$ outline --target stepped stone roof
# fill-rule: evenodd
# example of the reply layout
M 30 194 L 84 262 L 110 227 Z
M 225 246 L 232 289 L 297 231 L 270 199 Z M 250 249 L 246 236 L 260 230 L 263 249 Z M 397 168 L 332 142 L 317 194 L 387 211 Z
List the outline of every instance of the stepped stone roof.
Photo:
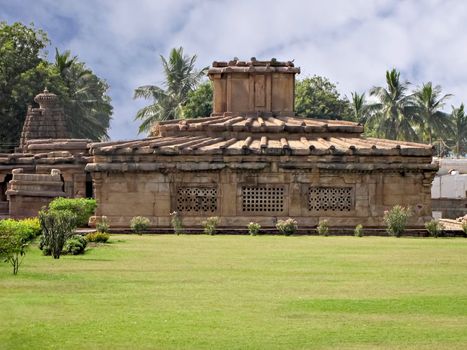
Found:
M 161 122 L 152 130 L 155 136 L 140 140 L 115 142 L 96 143 L 90 144 L 90 150 L 93 155 L 118 154 L 131 154 L 192 155 L 211 154 L 237 155 L 246 154 L 281 155 L 322 155 L 326 154 L 343 155 L 388 155 L 431 156 L 433 151 L 432 146 L 416 143 L 360 137 L 364 126 L 349 121 L 321 120 L 296 117 L 278 116 L 263 113 L 239 115 L 226 114 L 204 118 L 185 120 L 176 120 Z
M 6 170 L 21 167 L 28 171 L 32 170 L 37 166 L 46 166 L 59 164 L 62 168 L 67 165 L 72 166 L 79 164 L 82 166 L 92 160 L 88 152 L 88 146 L 92 141 L 88 139 L 42 139 L 38 140 L 29 140 L 23 147 L 23 152 L 19 153 L 0 153 L 0 170 Z
M 94 156 L 94 161 L 86 166 L 86 171 L 153 171 L 163 169 L 175 169 L 188 171 L 221 169 L 227 167 L 238 169 L 262 169 L 272 161 L 277 161 L 277 167 L 296 169 L 317 167 L 322 169 L 369 171 L 377 169 L 387 169 L 391 170 L 410 169 L 417 171 L 431 168 L 432 145 L 361 137 L 364 130 L 362 125 L 349 121 L 312 119 L 295 116 L 294 107 L 295 74 L 301 71 L 292 61 L 281 62 L 276 60 L 260 61 L 253 58 L 249 61 L 234 60 L 228 61 L 215 61 L 207 73 L 213 82 L 213 113 L 208 117 L 184 120 L 171 120 L 157 123 L 151 131 L 151 137 L 139 140 L 93 143 L 89 145 L 89 153 Z
M 279 133 L 283 132 L 288 133 L 323 133 L 336 132 L 355 133 L 360 134 L 363 130 L 363 126 L 352 122 L 331 120 L 323 120 L 284 116 L 275 116 L 271 113 L 265 112 L 243 114 L 227 113 L 211 117 L 186 120 L 174 120 L 161 122 L 155 126 L 153 133 L 163 136 L 178 135 L 186 131 L 190 133 L 203 132 L 222 132 L 226 131 L 231 132 L 264 133 Z

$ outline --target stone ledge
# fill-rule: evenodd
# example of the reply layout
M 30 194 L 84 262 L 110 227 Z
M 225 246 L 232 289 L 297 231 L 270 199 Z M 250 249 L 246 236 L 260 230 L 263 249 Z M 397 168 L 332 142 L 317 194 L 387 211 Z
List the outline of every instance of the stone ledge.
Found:
M 49 191 L 51 192 L 43 191 L 37 191 L 17 190 L 7 190 L 6 192 L 7 196 L 12 196 L 33 197 L 65 197 L 66 195 L 64 192 L 60 191 Z

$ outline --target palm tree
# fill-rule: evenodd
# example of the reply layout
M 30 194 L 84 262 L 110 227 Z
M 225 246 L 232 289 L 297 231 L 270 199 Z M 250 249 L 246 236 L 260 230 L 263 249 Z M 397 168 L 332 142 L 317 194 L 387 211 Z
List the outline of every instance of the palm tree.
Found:
M 465 153 L 467 144 L 467 116 L 464 110 L 464 104 L 461 104 L 458 108 L 452 107 L 452 111 L 451 115 L 454 123 L 454 135 L 455 153 L 457 157 Z
M 110 99 L 106 94 L 108 87 L 106 83 L 93 74 L 91 70 L 87 69 L 83 63 L 78 61 L 77 55 L 72 57 L 70 51 L 66 51 L 61 54 L 56 48 L 56 52 L 54 65 L 66 87 L 67 92 L 67 96 L 61 96 L 64 106 L 67 125 L 72 134 L 72 137 L 89 138 L 96 140 L 103 140 L 108 139 L 107 129 L 108 129 L 112 112 L 112 107 L 110 104 Z
M 63 78 L 67 71 L 69 71 L 73 64 L 77 63 L 78 57 L 76 56 L 71 57 L 71 53 L 68 49 L 61 54 L 58 50 L 58 48 L 55 48 L 55 60 L 54 64 L 58 71 Z
M 375 87 L 370 90 L 370 96 L 377 97 L 378 101 L 369 107 L 376 112 L 368 116 L 367 123 L 374 127 L 378 135 L 389 139 L 410 140 L 417 140 L 418 138 L 413 126 L 418 119 L 410 96 L 406 94 L 408 82 L 400 82 L 400 73 L 394 69 L 386 72 L 386 77 L 387 87 Z
M 447 135 L 452 132 L 452 125 L 449 114 L 441 111 L 445 104 L 446 99 L 452 96 L 451 94 L 446 94 L 441 97 L 441 86 L 438 85 L 433 87 L 431 82 L 424 84 L 415 91 L 413 95 L 414 104 L 421 123 L 420 128 L 422 132 L 427 134 L 429 143 L 432 143 L 434 133 L 438 136 Z
M 196 55 L 188 56 L 183 54 L 183 47 L 177 48 L 173 48 L 170 53 L 168 60 L 161 55 L 160 57 L 162 62 L 165 80 L 162 87 L 151 85 L 139 86 L 134 93 L 134 98 L 152 99 L 153 103 L 139 110 L 135 116 L 135 120 L 142 120 L 139 130 L 139 133 L 149 131 L 153 123 L 157 121 L 182 118 L 182 106 L 187 102 L 188 93 L 196 87 L 206 72 L 207 66 L 199 71 L 195 69 Z
M 371 110 L 370 105 L 367 104 L 366 100 L 365 93 L 359 94 L 356 92 L 351 92 L 350 107 L 352 115 L 352 119 L 357 122 L 361 123 L 365 123 L 370 114 Z

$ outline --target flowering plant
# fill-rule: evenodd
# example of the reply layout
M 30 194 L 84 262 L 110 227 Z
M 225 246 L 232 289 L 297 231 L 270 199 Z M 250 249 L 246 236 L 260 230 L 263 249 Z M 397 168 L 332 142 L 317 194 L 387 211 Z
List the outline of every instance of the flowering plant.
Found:
M 181 217 L 179 213 L 180 212 L 175 211 L 171 213 L 170 212 L 171 220 L 171 224 L 173 228 L 175 234 L 178 235 L 183 233 L 183 226 Z
M 247 227 L 250 235 L 256 235 L 258 234 L 260 229 L 261 229 L 261 225 L 259 223 L 251 222 L 250 222 Z

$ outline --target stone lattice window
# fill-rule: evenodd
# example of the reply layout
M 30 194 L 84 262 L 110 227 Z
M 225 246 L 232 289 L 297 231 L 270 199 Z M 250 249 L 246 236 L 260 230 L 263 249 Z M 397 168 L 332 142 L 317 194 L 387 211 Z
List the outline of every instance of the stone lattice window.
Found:
M 242 208 L 243 212 L 282 212 L 284 209 L 284 187 L 266 187 L 246 186 L 242 186 Z
M 310 187 L 308 191 L 308 209 L 312 211 L 352 211 L 352 187 Z
M 188 213 L 193 212 L 209 212 L 213 213 L 217 211 L 217 188 L 211 187 L 207 188 L 199 187 L 179 187 L 177 191 L 177 211 L 182 212 Z

